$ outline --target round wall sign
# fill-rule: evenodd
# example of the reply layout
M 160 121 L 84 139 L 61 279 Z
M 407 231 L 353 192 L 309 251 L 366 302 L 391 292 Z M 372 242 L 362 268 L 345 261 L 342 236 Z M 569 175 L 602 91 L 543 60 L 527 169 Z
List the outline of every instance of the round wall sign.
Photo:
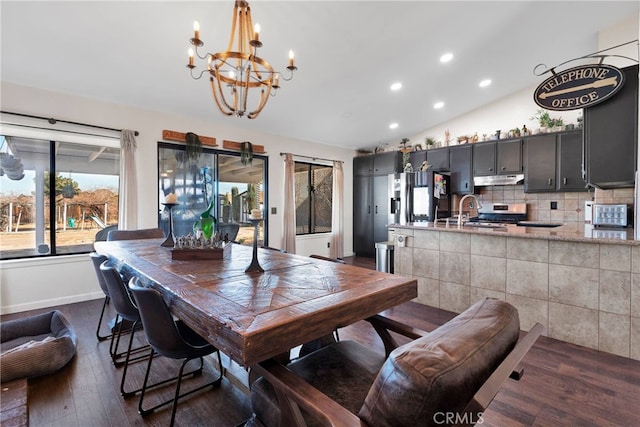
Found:
M 539 106 L 549 110 L 564 111 L 586 108 L 604 101 L 618 92 L 624 83 L 624 75 L 621 70 L 613 66 L 602 64 L 577 66 L 555 74 L 548 78 L 540 84 L 534 93 L 534 100 Z

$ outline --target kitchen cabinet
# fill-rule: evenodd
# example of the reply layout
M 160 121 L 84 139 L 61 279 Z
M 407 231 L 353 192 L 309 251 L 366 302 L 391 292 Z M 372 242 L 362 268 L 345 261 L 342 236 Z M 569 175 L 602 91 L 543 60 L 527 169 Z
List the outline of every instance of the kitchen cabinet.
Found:
M 528 138 L 526 139 L 525 156 L 525 173 L 524 192 L 547 192 L 556 190 L 556 156 L 556 134 L 549 134 Z
M 635 180 L 638 134 L 638 65 L 622 69 L 625 77 L 624 86 L 611 98 L 599 104 L 584 109 L 584 145 L 586 180 L 590 185 L 606 189 L 610 188 L 633 187 Z
M 472 145 L 468 144 L 449 147 L 449 154 L 451 181 L 451 192 L 454 194 L 470 194 L 474 192 L 472 169 L 472 162 L 473 156 Z
M 387 241 L 388 201 L 388 174 L 401 172 L 401 153 L 396 151 L 364 156 L 355 157 L 353 161 L 354 178 L 353 199 L 353 224 L 354 252 L 359 256 L 373 257 L 375 253 L 375 243 L 381 241 Z
M 427 151 L 427 160 L 431 166 L 431 170 L 436 172 L 449 171 L 450 169 L 450 154 L 449 147 L 443 147 L 441 148 L 431 149 Z
M 475 176 L 484 176 L 500 174 L 515 174 L 522 173 L 522 139 L 506 141 L 495 141 L 479 143 L 473 145 L 473 172 Z
M 582 177 L 582 131 L 570 131 L 561 133 L 540 135 L 527 138 L 525 145 L 525 192 L 585 191 L 585 183 Z
M 558 190 L 563 191 L 587 191 L 586 183 L 583 177 L 582 168 L 582 157 L 583 133 L 581 130 L 562 133 L 557 135 L 558 141 Z
M 410 162 L 412 165 L 413 171 L 416 172 L 420 170 L 420 166 L 421 166 L 423 162 L 427 160 L 427 154 L 426 150 L 423 150 L 419 151 L 415 151 L 410 153 Z

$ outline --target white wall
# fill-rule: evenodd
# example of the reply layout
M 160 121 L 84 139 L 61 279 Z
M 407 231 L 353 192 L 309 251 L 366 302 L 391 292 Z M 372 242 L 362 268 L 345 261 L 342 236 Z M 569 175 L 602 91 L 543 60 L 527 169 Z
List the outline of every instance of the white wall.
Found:
M 269 215 L 269 246 L 282 247 L 282 216 L 284 192 L 284 167 L 280 152 L 291 152 L 298 155 L 319 157 L 344 161 L 344 205 L 345 255 L 352 255 L 352 161 L 355 151 L 288 138 L 258 133 L 229 126 L 212 126 L 209 122 L 144 110 L 16 85 L 3 82 L 1 86 L 2 100 L 2 110 L 110 127 L 136 130 L 141 133 L 137 138 L 137 181 L 139 186 L 138 199 L 138 228 L 157 227 L 157 142 L 162 140 L 162 130 L 167 129 L 216 137 L 220 142 L 224 139 L 240 141 L 248 140 L 256 144 L 264 145 L 269 159 L 269 207 L 277 207 L 277 215 Z M 87 255 L 79 259 L 72 257 L 74 261 L 70 264 L 69 257 L 57 257 L 41 260 L 0 261 L 0 312 L 6 313 L 79 301 L 102 296 Z M 321 235 L 316 238 L 306 237 L 302 240 L 298 254 L 325 253 L 328 236 Z
M 439 141 L 445 141 L 444 131 L 449 129 L 451 138 L 464 135 L 473 135 L 476 131 L 482 140 L 482 134 L 492 135 L 499 129 L 504 132 L 514 128 L 522 128 L 523 124 L 533 131 L 539 127 L 537 121 L 530 119 L 540 107 L 532 100 L 536 85 L 508 96 L 496 102 L 478 109 L 455 119 L 428 129 L 410 137 L 411 144 L 421 144 L 425 147 L 424 141 L 426 137 L 432 137 Z M 640 33 L 638 16 L 633 16 L 599 33 L 599 50 L 610 48 L 627 42 L 639 39 Z M 638 60 L 638 45 L 635 43 L 606 53 L 626 56 Z M 550 111 L 551 117 L 562 117 L 565 124 L 571 123 L 576 124 L 577 117 L 581 114 L 581 110 L 561 112 Z M 611 57 L 604 62 L 619 67 L 627 67 L 638 63 L 625 59 Z M 541 83 L 548 75 L 539 78 Z M 538 59 L 532 58 L 533 63 L 537 63 Z M 566 64 L 569 67 L 581 64 Z M 584 52 L 585 55 L 594 52 Z M 556 64 L 546 64 L 550 67 Z

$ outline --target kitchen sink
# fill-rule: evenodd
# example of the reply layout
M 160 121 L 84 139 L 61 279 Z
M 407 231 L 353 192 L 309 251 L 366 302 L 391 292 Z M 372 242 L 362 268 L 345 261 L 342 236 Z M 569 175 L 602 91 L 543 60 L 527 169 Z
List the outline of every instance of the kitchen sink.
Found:
M 564 225 L 563 223 L 538 222 L 535 221 L 521 221 L 516 224 L 519 226 L 534 227 L 549 228 L 553 228 L 558 227 Z

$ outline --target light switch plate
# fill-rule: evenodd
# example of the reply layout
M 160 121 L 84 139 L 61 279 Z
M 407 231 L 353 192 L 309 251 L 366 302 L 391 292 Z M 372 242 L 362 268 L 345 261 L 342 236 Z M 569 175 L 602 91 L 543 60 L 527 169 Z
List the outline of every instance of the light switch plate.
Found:
M 271 214 L 273 215 L 277 214 L 277 209 L 276 207 L 272 207 L 271 210 Z

